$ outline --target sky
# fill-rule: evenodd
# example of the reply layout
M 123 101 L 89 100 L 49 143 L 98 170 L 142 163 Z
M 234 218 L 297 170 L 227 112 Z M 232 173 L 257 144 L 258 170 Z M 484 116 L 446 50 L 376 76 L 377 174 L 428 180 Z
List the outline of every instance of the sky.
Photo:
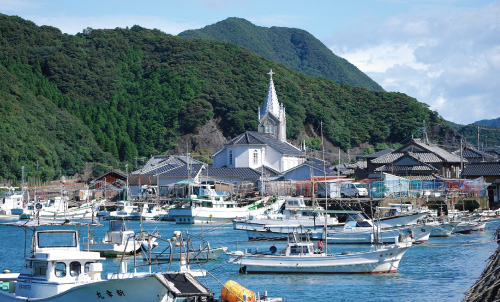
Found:
M 346 59 L 377 82 L 387 91 L 402 92 L 426 104 L 447 120 L 460 124 L 469 124 L 479 120 L 500 118 L 500 0 L 362 0 L 354 1 L 322 0 L 308 1 L 286 0 L 128 0 L 92 0 L 80 1 L 58 0 L 0 0 L 0 13 L 19 16 L 40 25 L 49 25 L 59 28 L 63 33 L 75 34 L 88 27 L 95 29 L 140 26 L 147 28 L 155 28 L 169 34 L 176 35 L 184 30 L 201 28 L 231 17 L 244 18 L 256 25 L 265 27 L 278 26 L 303 29 L 315 36 L 337 55 Z

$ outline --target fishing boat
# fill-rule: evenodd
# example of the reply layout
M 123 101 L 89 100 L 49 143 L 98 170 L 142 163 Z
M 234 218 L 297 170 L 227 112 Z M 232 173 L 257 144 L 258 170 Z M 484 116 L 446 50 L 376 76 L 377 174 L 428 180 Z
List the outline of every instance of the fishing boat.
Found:
M 393 244 L 402 241 L 402 238 L 407 237 L 415 243 L 424 243 L 428 242 L 433 227 L 427 226 L 423 224 L 417 224 L 389 227 L 381 227 L 370 219 L 367 218 L 360 212 L 354 215 L 349 215 L 343 228 L 337 228 L 327 229 L 326 234 L 329 243 L 342 244 L 371 244 L 376 243 Z M 322 233 L 320 237 L 311 237 L 315 239 L 324 239 L 326 233 Z
M 124 220 L 109 220 L 109 228 L 104 238 L 100 240 L 90 235 L 88 239 L 88 250 L 90 251 L 99 252 L 102 256 L 111 257 L 119 257 L 123 255 L 132 255 L 135 253 L 140 251 L 148 243 L 145 238 L 139 238 L 134 231 L 129 229 Z
M 407 241 L 388 246 L 383 246 L 370 251 L 362 252 L 346 252 L 339 254 L 329 254 L 326 247 L 324 252 L 315 250 L 314 245 L 310 240 L 301 240 L 294 231 L 291 235 L 287 245 L 283 251 L 277 252 L 276 248 L 272 249 L 268 252 L 264 253 L 244 251 L 238 251 L 227 253 L 229 258 L 228 262 L 233 263 L 240 266 L 240 273 L 298 273 L 302 274 L 329 273 L 393 273 L 397 272 L 400 261 L 404 254 L 410 247 L 412 243 Z
M 278 199 L 271 197 L 266 197 L 250 204 L 242 207 L 236 200 L 227 200 L 222 196 L 218 195 L 215 190 L 210 188 L 205 190 L 206 195 L 202 196 L 193 195 L 188 199 L 180 201 L 176 206 L 169 209 L 168 217 L 177 224 L 193 224 L 219 222 L 226 222 L 236 218 L 262 214 L 267 211 L 276 210 L 279 204 Z
M 187 272 L 169 272 L 165 273 L 137 272 L 135 268 L 133 272 L 128 272 L 124 261 L 120 263 L 121 270 L 116 273 L 108 274 L 106 279 L 101 278 L 103 259 L 98 252 L 81 251 L 77 228 L 82 224 L 65 221 L 53 221 L 31 220 L 0 224 L 2 225 L 15 226 L 25 230 L 25 234 L 32 230 L 32 242 L 30 251 L 25 251 L 25 264 L 17 277 L 11 275 L 8 291 L 0 291 L 0 301 L 5 302 L 33 301 L 48 302 L 82 302 L 112 299 L 123 301 L 160 301 L 164 302 L 185 301 L 186 297 L 198 301 L 209 301 L 213 299 L 213 293 L 200 283 L 197 279 Z M 56 225 L 66 227 L 63 229 L 53 229 Z M 40 227 L 49 227 L 50 229 L 39 230 Z M 75 226 L 69 230 L 67 226 Z M 4 279 L 0 273 L 0 279 Z
M 278 227 L 294 227 L 301 226 L 308 229 L 324 228 L 325 222 L 328 227 L 342 226 L 341 225 L 336 217 L 333 217 L 317 212 L 324 209 L 318 205 L 308 206 L 303 197 L 284 197 L 284 203 L 279 213 L 273 212 L 269 212 L 262 215 L 255 215 L 250 217 L 235 219 L 233 221 L 233 228 L 237 230 L 243 230 L 247 231 L 260 230 L 267 228 L 267 227 L 276 229 Z

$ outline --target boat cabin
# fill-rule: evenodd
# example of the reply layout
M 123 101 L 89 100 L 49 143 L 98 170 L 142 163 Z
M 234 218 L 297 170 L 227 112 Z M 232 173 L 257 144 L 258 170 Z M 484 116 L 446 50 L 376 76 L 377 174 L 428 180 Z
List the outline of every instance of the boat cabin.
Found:
M 100 261 L 105 259 L 100 257 L 99 253 L 80 251 L 80 247 L 78 233 L 76 230 L 45 230 L 34 232 L 32 237 L 31 252 L 25 259 L 25 264 L 17 280 L 16 287 L 16 295 L 31 298 L 39 298 L 51 296 L 67 290 L 77 285 L 99 281 L 101 280 L 102 265 Z

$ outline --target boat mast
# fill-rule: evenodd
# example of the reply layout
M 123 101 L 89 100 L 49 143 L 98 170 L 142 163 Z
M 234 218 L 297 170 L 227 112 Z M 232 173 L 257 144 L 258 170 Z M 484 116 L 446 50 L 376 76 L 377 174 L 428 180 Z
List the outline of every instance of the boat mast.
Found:
M 322 152 L 322 156 L 324 172 L 324 176 L 325 194 L 325 204 L 324 227 L 325 239 L 324 246 L 325 256 L 327 255 L 328 245 L 327 237 L 328 237 L 327 229 L 328 213 L 328 200 L 327 193 L 326 172 L 326 166 L 324 154 L 324 144 L 323 137 L 322 124 L 322 120 L 320 124 L 321 134 Z

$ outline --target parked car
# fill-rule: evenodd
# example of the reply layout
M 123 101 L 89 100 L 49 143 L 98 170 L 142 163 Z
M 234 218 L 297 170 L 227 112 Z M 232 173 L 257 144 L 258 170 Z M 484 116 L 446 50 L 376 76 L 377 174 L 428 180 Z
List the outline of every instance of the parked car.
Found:
M 348 184 L 343 184 L 341 187 L 340 193 L 342 198 L 347 197 L 367 197 L 368 195 L 368 190 L 360 183 L 346 183 Z

